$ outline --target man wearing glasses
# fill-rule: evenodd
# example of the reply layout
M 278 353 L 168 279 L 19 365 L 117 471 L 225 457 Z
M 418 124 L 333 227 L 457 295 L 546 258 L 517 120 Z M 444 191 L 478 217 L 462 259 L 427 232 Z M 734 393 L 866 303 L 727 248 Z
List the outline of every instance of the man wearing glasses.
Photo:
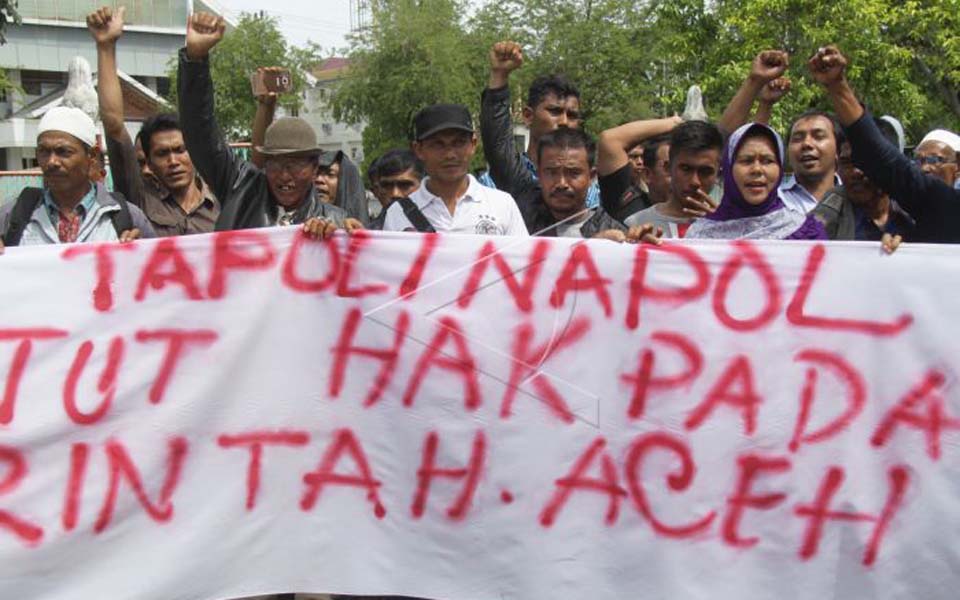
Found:
M 949 186 L 955 186 L 958 182 L 958 158 L 960 158 L 960 135 L 944 130 L 939 129 L 929 132 L 916 148 L 914 161 L 925 174 L 932 175 L 940 179 Z
M 208 60 L 210 50 L 222 39 L 225 28 L 221 17 L 198 12 L 189 19 L 185 48 L 179 52 L 179 109 L 187 148 L 199 172 L 221 202 L 221 211 L 215 227 L 217 231 L 300 224 L 313 237 L 323 237 L 339 227 L 351 230 L 362 227 L 358 221 L 348 218 L 343 209 L 320 201 L 317 196 L 314 181 L 318 174 L 321 151 L 314 130 L 304 119 L 288 117 L 277 120 L 267 129 L 263 145 L 256 148 L 265 158 L 261 169 L 235 155 L 221 134 L 213 112 L 213 89 Z

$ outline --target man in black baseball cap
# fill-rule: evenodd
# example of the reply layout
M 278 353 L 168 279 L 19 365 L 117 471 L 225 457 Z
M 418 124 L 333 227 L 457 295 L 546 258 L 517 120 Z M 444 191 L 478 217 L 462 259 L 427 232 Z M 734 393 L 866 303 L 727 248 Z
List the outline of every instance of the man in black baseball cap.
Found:
M 517 206 L 508 194 L 482 186 L 470 173 L 470 164 L 478 145 L 470 113 L 465 106 L 454 104 L 435 104 L 418 111 L 413 120 L 413 139 L 410 147 L 424 166 L 427 176 L 420 188 L 410 196 L 416 210 L 411 206 L 405 211 L 400 203 L 395 203 L 388 208 L 384 223 L 384 230 L 402 231 L 409 230 L 483 234 L 488 235 L 528 235 Z M 412 221 L 410 211 L 417 213 Z
M 463 131 L 474 135 L 474 130 L 471 116 L 466 106 L 455 104 L 436 104 L 427 107 L 418 112 L 414 117 L 415 141 L 419 142 L 435 134 L 445 130 Z

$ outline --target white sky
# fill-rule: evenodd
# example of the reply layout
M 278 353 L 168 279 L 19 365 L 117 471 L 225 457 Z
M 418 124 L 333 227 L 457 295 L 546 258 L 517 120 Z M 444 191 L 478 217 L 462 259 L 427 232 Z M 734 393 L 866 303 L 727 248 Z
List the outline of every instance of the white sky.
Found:
M 264 10 L 268 14 L 279 18 L 281 30 L 289 43 L 302 47 L 309 39 L 319 44 L 326 50 L 333 48 L 342 48 L 347 46 L 346 37 L 350 30 L 350 0 L 276 0 L 270 3 L 259 0 L 216 0 L 210 4 L 217 4 L 223 8 L 226 15 L 232 18 L 238 17 L 241 12 L 253 12 Z M 272 10 L 264 5 L 277 7 Z
M 350 0 L 275 0 L 271 3 L 260 0 L 207 0 L 212 5 L 219 5 L 228 17 L 238 17 L 241 12 L 253 12 L 264 10 L 269 14 L 279 18 L 281 30 L 289 43 L 302 47 L 309 39 L 319 44 L 326 50 L 346 48 L 348 44 L 346 38 L 350 31 Z M 470 10 L 491 0 L 470 0 Z M 275 9 L 264 8 L 264 4 L 273 5 Z

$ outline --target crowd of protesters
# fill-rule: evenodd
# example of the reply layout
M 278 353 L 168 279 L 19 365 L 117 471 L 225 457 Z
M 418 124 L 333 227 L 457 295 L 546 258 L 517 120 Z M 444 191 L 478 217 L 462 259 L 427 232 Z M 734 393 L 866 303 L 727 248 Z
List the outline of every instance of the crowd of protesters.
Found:
M 273 118 L 278 98 L 269 92 L 256 96 L 252 155 L 247 161 L 229 146 L 217 123 L 208 55 L 225 34 L 222 18 L 199 12 L 189 19 L 185 46 L 178 55 L 178 114 L 158 114 L 145 120 L 136 139 L 131 139 L 124 124 L 123 101 L 116 63 L 116 46 L 123 33 L 123 9 L 102 8 L 87 18 L 97 50 L 98 102 L 115 191 L 103 186 L 103 156 L 96 123 L 82 110 L 61 106 L 49 110 L 40 121 L 36 148 L 44 187 L 27 189 L 0 210 L 1 246 L 112 241 L 258 227 L 300 225 L 307 234 L 321 239 L 338 229 L 589 238 L 660 244 L 664 238 L 856 240 L 877 241 L 890 253 L 902 242 L 951 243 L 960 240 L 960 136 L 945 130 L 930 131 L 908 158 L 902 124 L 891 116 L 876 118 L 861 105 L 845 76 L 847 60 L 835 46 L 820 48 L 807 65 L 833 107 L 833 112 L 809 111 L 794 119 L 785 140 L 767 124 L 774 106 L 790 89 L 787 53 L 775 50 L 760 53 L 717 124 L 688 116 L 630 122 L 602 132 L 596 141 L 583 131 L 581 98 L 576 84 L 561 75 L 539 76 L 530 86 L 521 115 L 531 134 L 525 151 L 518 150 L 513 132 L 509 78 L 523 63 L 522 47 L 506 40 L 491 47 L 489 83 L 481 94 L 479 133 L 489 170 L 476 178 L 470 171 L 479 137 L 468 108 L 454 104 L 427 105 L 412 118 L 410 147 L 391 150 L 373 160 L 366 173 L 369 192 L 356 165 L 341 152 L 323 152 L 313 128 L 300 117 Z
M 813 111 L 797 116 L 784 140 L 768 123 L 773 106 L 790 90 L 787 53 L 774 50 L 761 52 L 718 123 L 677 117 L 630 122 L 602 132 L 596 142 L 583 130 L 580 94 L 574 83 L 559 75 L 540 77 L 531 84 L 522 113 L 531 135 L 525 152 L 515 148 L 508 77 L 523 64 L 522 48 L 513 42 L 499 42 L 490 50 L 490 81 L 481 94 L 479 133 L 489 171 L 478 179 L 470 171 L 479 136 L 466 106 L 442 103 L 424 107 L 412 118 L 410 147 L 391 150 L 372 161 L 366 173 L 369 194 L 357 167 L 345 154 L 322 152 L 314 129 L 299 117 L 274 118 L 276 94 L 257 95 L 252 157 L 246 161 L 229 146 L 216 122 L 209 54 L 225 34 L 222 18 L 198 12 L 189 20 L 185 47 L 179 52 L 178 113 L 149 117 L 134 140 L 124 126 L 123 101 L 116 63 L 116 46 L 123 33 L 123 9 L 101 8 L 86 19 L 97 49 L 99 110 L 115 191 L 109 192 L 102 182 L 102 156 L 96 123 L 80 109 L 57 106 L 40 120 L 36 151 L 43 177 L 43 188 L 27 188 L 0 211 L 1 246 L 117 241 L 259 227 L 299 225 L 309 235 L 322 239 L 338 229 L 589 238 L 659 245 L 664 238 L 859 240 L 878 242 L 890 253 L 902 242 L 953 243 L 960 241 L 959 136 L 941 129 L 929 133 L 908 158 L 901 124 L 891 116 L 876 118 L 863 108 L 845 76 L 847 60 L 835 46 L 820 48 L 809 61 L 809 71 L 833 106 L 833 113 Z

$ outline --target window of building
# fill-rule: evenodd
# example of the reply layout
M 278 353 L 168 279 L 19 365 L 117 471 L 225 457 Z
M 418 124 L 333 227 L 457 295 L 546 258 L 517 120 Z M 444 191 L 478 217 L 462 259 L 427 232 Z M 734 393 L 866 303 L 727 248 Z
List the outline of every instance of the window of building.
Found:
M 21 87 L 26 95 L 31 96 L 40 96 L 53 91 L 61 86 L 66 84 L 66 73 L 61 72 L 21 70 Z
M 125 4 L 127 11 L 126 19 L 129 25 L 167 28 L 182 27 L 187 15 L 188 3 L 181 0 L 127 0 Z M 84 23 L 87 14 L 98 7 L 101 3 L 88 0 L 18 0 L 17 11 L 23 19 L 38 19 Z

